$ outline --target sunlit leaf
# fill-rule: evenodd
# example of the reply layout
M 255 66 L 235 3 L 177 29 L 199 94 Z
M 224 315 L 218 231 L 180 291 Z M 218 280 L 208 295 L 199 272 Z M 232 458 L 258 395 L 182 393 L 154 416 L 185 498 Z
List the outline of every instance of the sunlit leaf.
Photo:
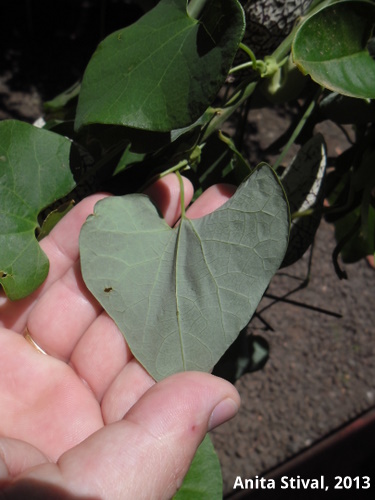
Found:
M 199 447 L 187 474 L 180 489 L 172 499 L 177 500 L 222 500 L 222 478 L 220 464 L 212 443 L 208 435 L 207 435 Z
M 19 299 L 28 295 L 42 283 L 48 272 L 49 262 L 36 240 L 35 231 L 38 226 L 37 216 L 41 210 L 68 193 L 74 188 L 75 183 L 69 167 L 70 141 L 59 135 L 16 120 L 0 121 L 0 282 L 9 298 Z
M 375 98 L 375 62 L 368 49 L 367 43 L 372 36 L 372 32 L 375 21 L 375 4 L 368 1 L 356 1 L 350 0 L 334 3 L 319 11 L 304 22 L 297 33 L 292 46 L 292 51 L 295 62 L 304 74 L 309 74 L 311 78 L 321 85 L 331 90 L 348 96 L 364 98 Z
M 110 35 L 101 43 L 90 61 L 83 78 L 76 119 L 76 128 L 92 123 L 119 124 L 144 130 L 167 131 L 187 126 L 197 120 L 212 102 L 226 77 L 245 29 L 243 12 L 237 0 L 216 0 L 208 2 L 201 19 L 197 21 L 188 15 L 186 9 L 186 0 L 161 0 L 156 7 L 147 13 L 134 24 Z
M 242 183 L 232 198 L 214 212 L 202 218 L 193 220 L 184 217 L 176 228 L 170 228 L 147 197 L 139 194 L 107 198 L 97 203 L 94 213 L 83 226 L 80 239 L 82 274 L 87 286 L 120 328 L 135 356 L 152 376 L 158 380 L 178 371 L 189 370 L 210 371 L 251 318 L 270 280 L 282 261 L 287 245 L 289 229 L 288 209 L 283 190 L 273 170 L 264 164 Z

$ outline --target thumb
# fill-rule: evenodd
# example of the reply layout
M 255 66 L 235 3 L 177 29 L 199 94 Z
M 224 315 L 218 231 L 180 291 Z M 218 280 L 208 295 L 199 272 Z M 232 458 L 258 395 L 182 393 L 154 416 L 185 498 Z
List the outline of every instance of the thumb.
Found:
M 180 486 L 198 447 L 207 431 L 233 417 L 237 412 L 240 402 L 239 396 L 235 388 L 229 383 L 210 374 L 195 372 L 184 372 L 167 378 L 151 387 L 126 415 L 122 421 L 109 425 L 95 433 L 79 445 L 64 454 L 58 462 L 65 486 L 69 486 L 71 493 L 88 495 L 101 498 L 120 499 L 134 498 L 157 499 L 170 498 Z

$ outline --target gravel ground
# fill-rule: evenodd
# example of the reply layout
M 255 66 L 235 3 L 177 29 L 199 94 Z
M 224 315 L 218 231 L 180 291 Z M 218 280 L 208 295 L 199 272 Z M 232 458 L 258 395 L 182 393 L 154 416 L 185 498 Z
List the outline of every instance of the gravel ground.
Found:
M 212 433 L 215 446 L 222 464 L 225 492 L 231 492 L 237 475 L 247 478 L 262 474 L 278 465 L 375 405 L 375 344 L 373 298 L 375 273 L 363 261 L 346 268 L 350 278 L 346 281 L 339 281 L 328 258 L 335 245 L 332 227 L 324 223 L 319 228 L 313 254 L 309 286 L 287 297 L 312 307 L 321 308 L 343 316 L 339 318 L 304 307 L 264 298 L 259 307 L 260 316 L 275 330 L 270 332 L 258 318 L 249 325 L 249 332 L 262 335 L 270 344 L 270 358 L 263 370 L 243 376 L 236 384 L 242 398 L 242 406 L 236 418 Z M 296 288 L 306 276 L 308 265 L 308 254 L 303 259 L 275 277 L 268 292 L 281 297 Z
M 282 298 L 277 300 L 264 297 L 258 308 L 259 318 L 253 318 L 247 332 L 263 336 L 270 344 L 270 358 L 263 370 L 243 376 L 236 384 L 242 398 L 242 407 L 238 417 L 213 433 L 213 440 L 222 464 L 225 494 L 231 494 L 236 476 L 249 478 L 262 475 L 314 444 L 361 414 L 375 407 L 375 342 L 373 296 L 375 289 L 375 271 L 364 261 L 344 266 L 349 280 L 338 280 L 330 257 L 336 245 L 333 226 L 323 221 L 318 230 L 312 253 L 308 251 L 300 261 L 277 273 L 266 294 Z M 263 160 L 271 163 L 278 156 L 269 152 L 269 147 L 288 127 L 296 110 L 279 107 L 272 109 L 252 109 L 247 117 L 245 149 L 253 165 Z M 316 131 L 323 134 L 327 143 L 327 157 L 335 157 L 349 146 L 346 134 L 351 135 L 350 127 L 344 132 L 331 122 L 327 121 L 318 125 Z M 297 150 L 294 146 L 286 159 L 291 159 Z M 283 301 L 282 297 L 300 304 L 291 304 Z M 302 287 L 309 275 L 307 286 Z
M 248 327 L 249 333 L 262 335 L 270 344 L 270 358 L 263 370 L 243 376 L 236 385 L 243 399 L 239 416 L 211 434 L 222 465 L 225 493 L 231 493 L 236 476 L 247 478 L 265 473 L 375 405 L 375 344 L 373 296 L 375 273 L 364 261 L 345 267 L 350 279 L 341 282 L 335 274 L 330 257 L 335 244 L 332 226 L 322 222 L 317 234 L 308 286 L 293 293 L 301 284 L 308 274 L 309 255 L 277 275 L 272 282 L 267 293 L 280 297 L 278 301 L 265 297 L 259 307 L 260 318 L 255 318 Z M 31 122 L 40 115 L 42 99 L 49 99 L 73 83 L 77 76 L 77 67 L 87 58 L 87 49 L 80 59 L 77 53 L 69 60 L 74 40 L 61 52 L 55 52 L 53 71 L 51 73 L 51 61 L 42 61 L 45 48 L 38 38 L 32 49 L 26 47 L 23 29 L 27 29 L 27 17 L 22 13 L 18 24 L 6 34 L 8 48 L 4 51 L 0 71 L 0 119 L 17 118 Z M 263 152 L 288 125 L 291 113 L 280 108 L 273 111 L 252 110 L 247 118 L 246 141 L 247 153 L 252 162 L 267 160 L 271 162 L 273 157 Z M 346 147 L 344 135 L 330 123 L 321 125 L 328 144 L 329 154 L 334 155 Z M 288 294 L 288 300 L 295 300 L 306 306 L 291 304 L 281 299 Z M 335 315 L 320 312 L 317 308 L 325 309 Z M 265 327 L 266 322 L 272 329 Z

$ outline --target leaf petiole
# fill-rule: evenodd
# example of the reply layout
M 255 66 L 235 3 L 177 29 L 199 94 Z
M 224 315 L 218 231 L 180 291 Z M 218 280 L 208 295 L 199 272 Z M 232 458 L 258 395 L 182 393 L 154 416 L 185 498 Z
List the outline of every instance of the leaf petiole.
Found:
M 238 47 L 249 56 L 250 60 L 249 62 L 241 64 L 237 66 L 230 69 L 229 74 L 231 74 L 237 71 L 251 67 L 256 71 L 262 76 L 266 71 L 267 67 L 264 61 L 256 59 L 255 55 L 251 49 L 247 46 L 241 42 Z
M 188 160 L 183 160 L 166 170 L 153 176 L 149 179 L 139 188 L 137 192 L 142 193 L 145 189 L 158 180 L 162 178 L 171 173 L 188 170 L 190 169 L 190 166 Z
M 159 174 L 158 178 L 162 178 L 167 175 L 171 173 L 187 170 L 190 168 L 188 161 L 188 160 L 184 159 L 186 160 L 182 160 L 172 167 L 166 170 Z

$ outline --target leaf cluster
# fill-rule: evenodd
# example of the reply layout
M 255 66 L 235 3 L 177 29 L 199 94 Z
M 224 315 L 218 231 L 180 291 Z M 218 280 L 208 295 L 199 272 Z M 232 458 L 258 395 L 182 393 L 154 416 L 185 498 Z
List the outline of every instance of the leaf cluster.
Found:
M 157 380 L 182 369 L 214 370 L 234 380 L 246 372 L 263 366 L 269 351 L 263 339 L 248 338 L 243 332 L 276 270 L 300 259 L 313 240 L 322 217 L 335 225 L 337 246 L 332 257 L 339 278 L 347 276 L 339 264 L 338 255 L 347 263 L 375 253 L 374 97 L 375 57 L 373 29 L 375 22 L 375 3 L 368 0 L 318 0 L 302 2 L 297 20 L 288 12 L 269 9 L 272 2 L 265 2 L 261 13 L 244 0 L 163 0 L 132 25 L 111 34 L 99 44 L 80 81 L 45 105 L 44 124 L 39 128 L 14 120 L 0 122 L 0 283 L 10 300 L 26 297 L 42 283 L 48 272 L 48 261 L 38 243 L 77 201 L 100 188 L 119 196 L 100 202 L 82 229 L 80 244 L 83 276 L 88 287 L 118 324 L 136 357 Z M 213 214 L 196 221 L 188 220 L 184 211 L 178 228 L 168 228 L 148 198 L 140 194 L 149 183 L 171 172 L 189 176 L 198 194 L 215 182 L 230 182 L 239 186 L 233 198 Z M 250 165 L 241 148 L 244 127 L 241 118 L 252 107 L 272 106 L 294 102 L 300 111 L 289 130 L 277 140 L 279 157 L 273 165 Z M 326 119 L 351 132 L 350 147 L 335 158 L 327 158 L 324 137 L 315 133 L 315 126 Z M 249 36 L 249 27 L 274 18 L 277 26 L 285 26 L 285 32 L 275 38 L 272 22 L 259 31 L 261 38 Z M 285 164 L 286 153 L 293 144 L 300 148 L 291 164 Z M 194 491 L 199 464 L 188 477 L 187 491 Z M 228 119 L 236 122 L 236 134 L 228 135 L 225 131 Z M 210 451 L 210 443 L 205 442 L 197 460 Z

